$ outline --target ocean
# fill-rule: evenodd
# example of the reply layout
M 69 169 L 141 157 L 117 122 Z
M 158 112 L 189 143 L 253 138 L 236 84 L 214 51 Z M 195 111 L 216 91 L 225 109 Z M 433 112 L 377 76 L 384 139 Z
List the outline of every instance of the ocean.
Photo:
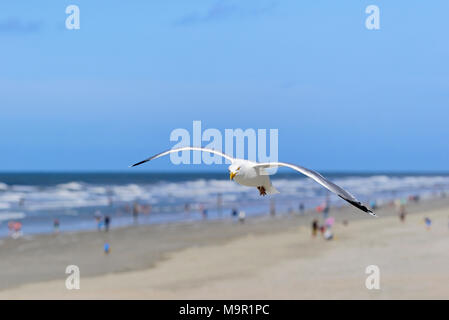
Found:
M 282 193 L 268 197 L 260 197 L 257 189 L 240 186 L 229 179 L 226 173 L 135 173 L 131 174 L 119 173 L 0 173 L 0 237 L 9 236 L 9 222 L 21 222 L 23 234 L 52 233 L 55 219 L 60 222 L 59 231 L 95 230 L 98 226 L 95 216 L 109 216 L 112 228 L 130 225 L 137 223 L 142 224 L 204 220 L 203 212 L 207 211 L 207 219 L 230 219 L 232 209 L 245 211 L 247 216 L 265 214 L 275 205 L 277 212 L 297 211 L 301 202 L 306 209 L 313 208 L 327 201 L 336 206 L 347 204 L 310 179 L 294 173 L 279 173 L 272 177 L 273 185 Z M 375 201 L 380 204 L 417 195 L 422 199 L 441 195 L 449 192 L 449 174 L 367 173 L 324 173 L 325 176 L 355 195 L 358 199 L 369 204 Z M 140 209 L 137 220 L 133 216 L 133 209 L 136 203 Z

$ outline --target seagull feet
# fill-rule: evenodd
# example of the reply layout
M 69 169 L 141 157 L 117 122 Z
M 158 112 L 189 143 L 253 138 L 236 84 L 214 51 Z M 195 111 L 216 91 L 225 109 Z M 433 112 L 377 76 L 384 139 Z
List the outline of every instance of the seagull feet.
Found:
M 265 188 L 263 186 L 260 186 L 256 188 L 258 189 L 261 196 L 265 196 L 267 194 Z

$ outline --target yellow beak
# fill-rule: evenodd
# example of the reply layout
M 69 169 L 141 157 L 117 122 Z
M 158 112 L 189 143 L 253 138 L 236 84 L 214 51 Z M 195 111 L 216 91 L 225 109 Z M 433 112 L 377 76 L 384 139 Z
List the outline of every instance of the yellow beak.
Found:
M 231 172 L 230 175 L 230 180 L 233 180 L 236 174 L 235 172 Z

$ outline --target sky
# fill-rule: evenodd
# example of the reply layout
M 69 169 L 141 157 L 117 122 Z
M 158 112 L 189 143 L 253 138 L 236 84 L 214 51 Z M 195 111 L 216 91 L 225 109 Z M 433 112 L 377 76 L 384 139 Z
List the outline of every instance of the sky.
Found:
M 261 0 L 121 1 L 16 1 L 0 1 L 0 171 L 128 171 L 128 165 L 174 146 L 169 138 L 173 129 L 184 128 L 191 132 L 193 120 L 201 120 L 203 129 L 279 129 L 279 160 L 327 171 L 449 171 L 449 18 L 449 0 L 423 1 L 350 0 L 332 1 Z M 213 171 L 220 167 L 194 165 L 173 165 L 167 157 L 134 169 L 138 172 L 151 171 Z M 380 30 L 368 30 L 365 26 L 367 5 L 377 5 L 380 10 Z M 80 8 L 80 30 L 68 30 L 65 26 L 67 6 L 73 4 Z

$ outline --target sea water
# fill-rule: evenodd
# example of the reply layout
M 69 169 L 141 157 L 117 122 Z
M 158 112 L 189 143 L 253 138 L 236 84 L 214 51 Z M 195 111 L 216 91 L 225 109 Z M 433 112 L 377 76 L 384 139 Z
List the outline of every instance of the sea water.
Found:
M 56 218 L 60 223 L 59 231 L 95 230 L 97 226 L 95 215 L 110 216 L 112 228 L 135 224 L 163 223 L 185 221 L 194 221 L 204 219 L 203 213 L 207 209 L 207 219 L 230 219 L 232 209 L 244 210 L 248 216 L 266 214 L 274 201 L 277 212 L 297 211 L 301 202 L 306 209 L 313 208 L 327 201 L 332 205 L 346 205 L 346 203 L 309 178 L 293 173 L 280 173 L 272 177 L 273 184 L 281 193 L 273 196 L 261 197 L 257 189 L 240 186 L 233 181 L 229 181 L 227 173 L 135 173 L 131 174 L 119 173 L 8 173 L 0 174 L 0 238 L 9 235 L 8 222 L 15 221 L 22 223 L 23 234 L 47 233 L 53 232 L 53 222 Z M 385 203 L 394 199 L 406 198 L 412 195 L 417 195 L 421 198 L 431 197 L 449 191 L 449 174 L 339 173 L 323 173 L 326 177 L 355 195 L 361 201 L 369 204 L 370 202 Z M 135 220 L 132 214 L 134 203 L 146 207 Z

